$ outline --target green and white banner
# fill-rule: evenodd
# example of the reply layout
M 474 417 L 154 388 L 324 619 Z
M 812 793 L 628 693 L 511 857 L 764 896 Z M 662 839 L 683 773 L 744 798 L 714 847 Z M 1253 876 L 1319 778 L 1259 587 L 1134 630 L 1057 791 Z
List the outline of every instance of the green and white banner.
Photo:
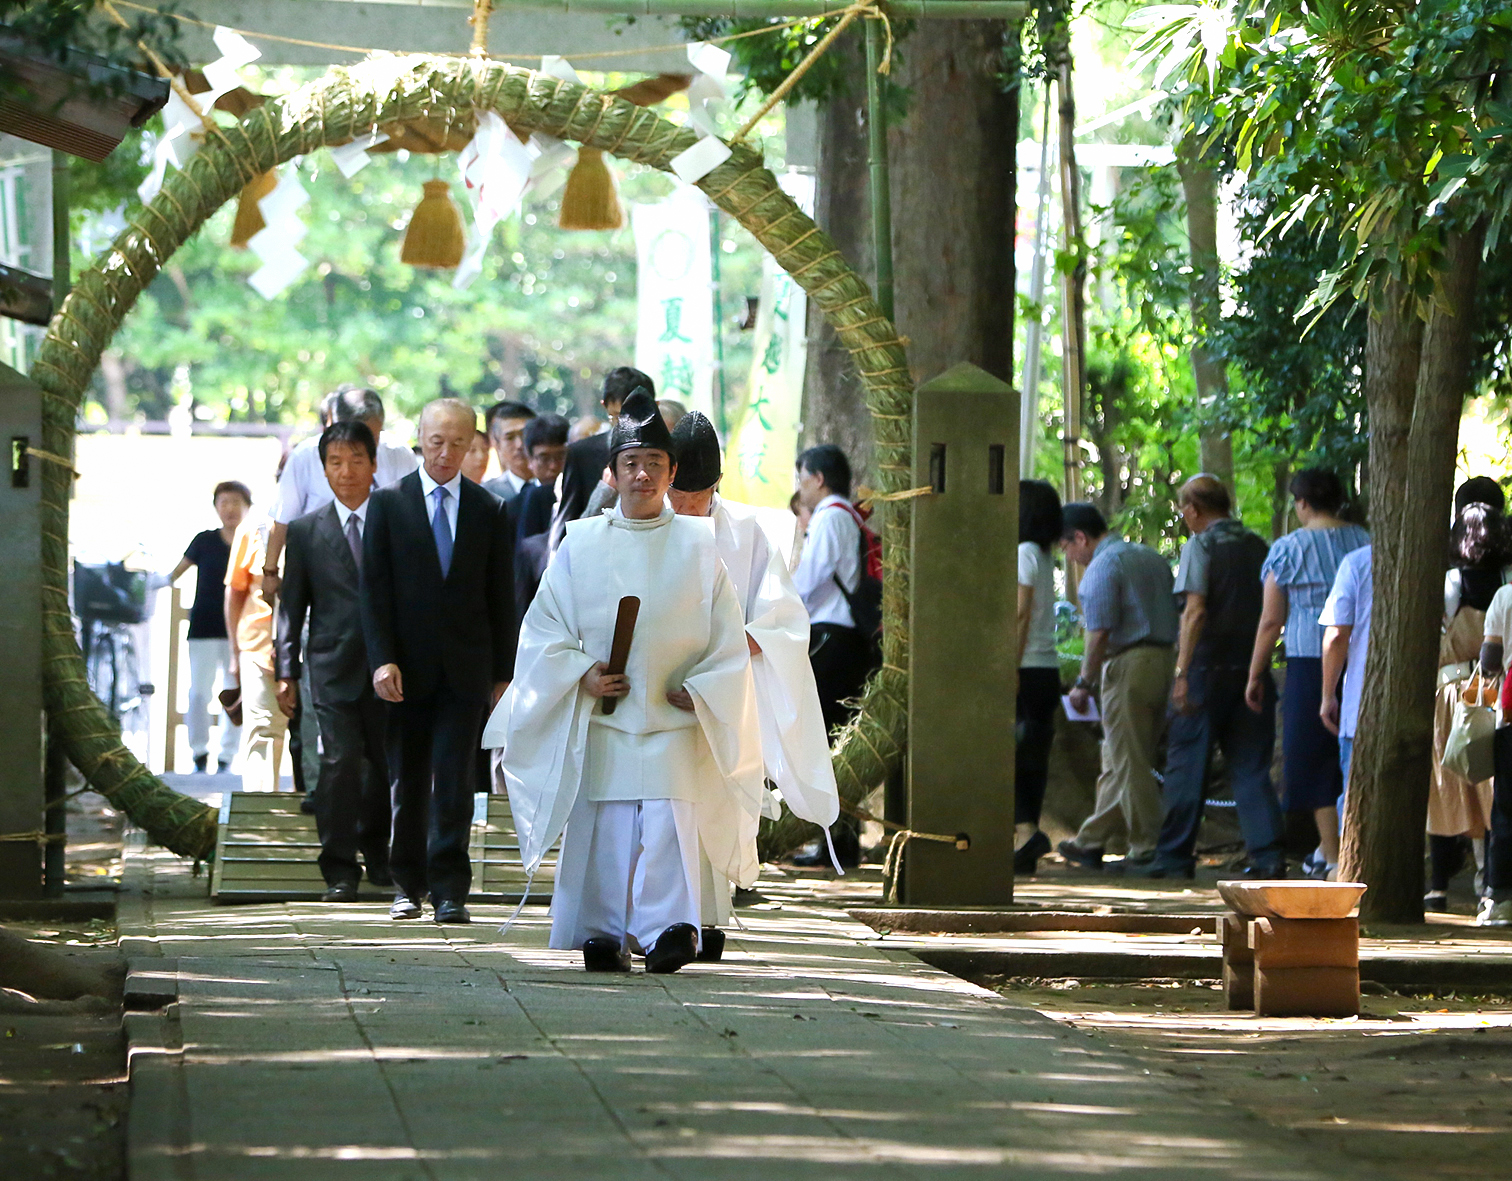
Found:
M 735 424 L 728 442 L 722 491 L 729 499 L 756 506 L 786 509 L 793 491 L 793 476 L 800 427 L 807 348 L 805 293 L 768 254 L 765 258 L 754 340 L 752 367 L 744 407 L 731 417 Z M 808 215 L 813 213 L 814 177 L 792 171 L 781 178 L 782 187 Z
M 716 421 L 712 394 L 715 357 L 709 203 L 697 190 L 681 189 L 663 203 L 634 205 L 632 219 L 637 251 L 638 317 L 634 365 L 653 378 L 659 397 L 674 399 Z

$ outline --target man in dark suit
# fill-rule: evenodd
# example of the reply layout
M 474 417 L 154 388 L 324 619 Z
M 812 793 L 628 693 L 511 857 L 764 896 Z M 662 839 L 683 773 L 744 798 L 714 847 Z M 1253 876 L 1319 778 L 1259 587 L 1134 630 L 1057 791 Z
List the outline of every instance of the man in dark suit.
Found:
M 284 554 L 284 572 L 276 619 L 275 654 L 278 704 L 290 718 L 298 705 L 301 664 L 301 635 L 308 615 L 310 640 L 303 661 L 308 665 L 311 701 L 321 736 L 319 783 L 313 799 L 322 849 L 319 862 L 326 885 L 325 902 L 356 902 L 363 861 L 374 885 L 389 886 L 390 806 L 384 744 L 384 713 L 372 687 L 367 651 L 362 632 L 359 587 L 364 525 L 376 470 L 377 442 L 368 426 L 358 420 L 330 424 L 319 439 L 319 456 L 335 501 L 288 524 Z
M 482 482 L 482 486 L 507 503 L 520 494 L 529 483 L 532 477 L 524 436 L 525 429 L 536 416 L 536 412 L 519 401 L 504 400 L 491 405 L 485 413 L 485 429 L 500 463 L 500 475 Z
M 372 496 L 364 538 L 362 616 L 376 694 L 389 703 L 387 750 L 394 811 L 390 866 L 398 891 L 390 917 L 417 918 L 428 894 L 438 922 L 469 922 L 465 902 L 472 882 L 468 848 L 480 731 L 484 713 L 502 694 L 512 676 L 515 647 L 511 545 L 503 503 L 459 473 L 477 424 L 474 409 L 457 399 L 440 399 L 425 406 L 419 423 L 421 470 Z
M 573 442 L 567 449 L 563 477 L 562 495 L 552 522 L 550 548 L 554 551 L 559 544 L 567 523 L 582 517 L 608 463 L 609 431 Z M 617 419 L 624 400 L 636 389 L 643 389 L 654 401 L 655 389 L 652 378 L 632 367 L 617 367 L 605 375 L 600 399 L 612 425 Z
M 525 432 L 525 442 L 533 480 L 520 491 L 515 513 L 517 524 L 517 541 L 549 531 L 556 505 L 556 481 L 563 471 L 568 448 L 567 439 L 570 425 L 563 416 L 545 413 L 528 423 Z

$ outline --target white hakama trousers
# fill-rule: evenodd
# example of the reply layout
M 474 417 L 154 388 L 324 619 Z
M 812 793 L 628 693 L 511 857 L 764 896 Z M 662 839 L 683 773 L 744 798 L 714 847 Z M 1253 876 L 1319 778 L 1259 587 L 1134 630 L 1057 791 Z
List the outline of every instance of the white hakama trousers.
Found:
M 611 938 L 633 951 L 648 951 L 667 928 L 680 922 L 699 927 L 701 912 L 700 848 L 694 803 L 674 799 L 591 801 L 580 795 L 568 819 L 553 887 L 551 949 L 576 950 L 589 938 Z
M 699 858 L 701 887 L 701 914 L 703 927 L 723 927 L 729 924 L 733 911 L 733 887 L 728 878 L 716 871 L 700 844 Z

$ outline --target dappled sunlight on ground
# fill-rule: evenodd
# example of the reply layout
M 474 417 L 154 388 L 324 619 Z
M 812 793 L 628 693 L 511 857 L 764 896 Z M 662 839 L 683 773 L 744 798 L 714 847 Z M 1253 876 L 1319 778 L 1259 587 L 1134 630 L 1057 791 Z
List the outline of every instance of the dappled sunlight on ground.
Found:
M 1111 984 L 1075 980 L 999 982 L 1001 993 L 1111 1047 L 1130 1052 L 1151 1071 L 1302 1137 L 1319 1151 L 1342 1150 L 1382 1181 L 1412 1181 L 1432 1177 L 1502 1178 L 1512 1149 L 1512 996 L 1400 996 L 1380 988 L 1365 997 L 1361 1017 L 1345 1019 L 1265 1018 L 1225 1010 L 1221 992 L 1211 986 L 1177 981 Z
M 1235 1042 L 1295 1033 L 1215 1010 L 1210 989 L 1170 990 L 1118 1004 L 1084 988 L 994 992 L 919 963 L 903 935 L 882 937 L 841 908 L 880 900 L 875 877 L 774 876 L 729 929 L 725 960 L 665 976 L 584 974 L 579 953 L 548 950 L 549 915 L 533 898 L 506 935 L 499 930 L 513 906 L 476 904 L 471 927 L 390 921 L 382 905 L 268 904 L 215 906 L 173 860 L 142 856 L 122 929 L 138 968 L 177 990 L 177 1004 L 132 1020 L 137 1104 L 174 1117 L 141 1122 L 140 1161 L 172 1160 L 184 1181 L 351 1176 L 412 1179 L 533 1177 L 716 1181 L 721 1178 L 1061 1176 L 1306 1181 L 1366 1176 L 1324 1143 L 1302 1152 L 1206 1084 L 1217 1060 L 1248 1061 Z M 1197 936 L 1127 938 L 1129 946 L 1207 954 Z M 1417 1026 L 1428 1004 L 1369 1017 L 1385 1033 Z M 1170 1038 L 1169 1054 L 1153 1062 L 1136 1039 Z M 1082 931 L 1069 944 L 1083 952 L 1108 946 L 1107 937 Z M 1184 891 L 1165 891 L 1168 914 L 1196 910 Z M 1423 1126 L 1479 1122 L 1418 1114 Z M 1459 1010 L 1431 1028 L 1454 1036 Z M 1316 1101 L 1284 1126 L 1319 1118 Z M 1187 991 L 1203 997 L 1200 1029 Z

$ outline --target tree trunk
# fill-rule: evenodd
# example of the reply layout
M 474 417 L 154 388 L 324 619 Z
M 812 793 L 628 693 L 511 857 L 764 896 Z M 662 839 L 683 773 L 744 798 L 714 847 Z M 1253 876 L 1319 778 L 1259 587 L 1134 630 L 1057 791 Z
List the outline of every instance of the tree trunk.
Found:
M 1449 235 L 1441 299 L 1425 326 L 1410 307 L 1399 284 L 1383 280 L 1372 290 L 1366 352 L 1366 389 L 1370 415 L 1374 605 L 1362 703 L 1353 756 L 1341 861 L 1341 876 L 1370 886 L 1361 904 L 1362 919 L 1414 924 L 1423 921 L 1423 851 L 1432 741 L 1432 699 L 1442 601 L 1442 582 L 1460 414 L 1469 383 L 1468 368 L 1482 234 Z
M 909 36 L 893 79 L 912 93 L 908 117 L 889 131 L 896 317 L 900 331 L 909 337 L 909 360 L 915 382 L 927 381 L 958 362 L 972 362 L 1008 383 L 1013 380 L 1015 284 L 1016 144 L 1019 119 L 1017 85 L 1005 90 L 1000 76 L 1017 62 L 1016 34 L 1004 22 L 926 20 Z
M 1289 530 L 1289 486 L 1292 474 L 1289 462 L 1283 459 L 1277 462 L 1273 470 L 1272 507 L 1270 530 L 1271 541 L 1276 540 Z
M 874 285 L 870 223 L 864 72 L 861 30 L 844 34 L 829 50 L 830 57 L 843 61 L 849 81 L 843 91 L 818 108 L 817 177 L 815 219 L 861 276 Z M 840 446 L 850 459 L 857 483 L 866 481 L 871 464 L 872 424 L 861 383 L 850 356 L 811 300 L 808 312 L 808 360 L 805 378 L 802 447 L 828 442 Z
M 1221 318 L 1220 267 L 1217 244 L 1217 179 L 1215 169 L 1196 160 L 1194 144 L 1183 143 L 1177 151 L 1177 166 L 1186 202 L 1190 262 L 1189 301 L 1193 324 L 1192 363 L 1196 389 L 1201 468 L 1207 473 L 1220 477 L 1232 490 L 1234 476 L 1232 442 L 1229 432 L 1215 420 L 1219 402 L 1227 392 L 1225 365 L 1212 355 L 1207 343 Z
M 118 350 L 108 349 L 101 353 L 100 366 L 101 377 L 104 390 L 104 399 L 110 431 L 118 431 L 126 418 L 128 394 L 126 369 L 122 355 Z

